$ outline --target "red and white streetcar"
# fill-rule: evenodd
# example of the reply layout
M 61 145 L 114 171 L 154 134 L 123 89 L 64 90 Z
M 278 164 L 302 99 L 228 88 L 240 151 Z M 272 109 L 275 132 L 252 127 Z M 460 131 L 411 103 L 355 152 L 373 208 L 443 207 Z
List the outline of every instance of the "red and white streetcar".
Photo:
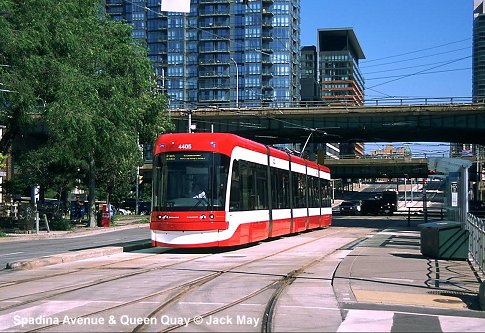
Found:
M 156 140 L 153 162 L 153 192 L 151 221 L 150 225 L 152 245 L 183 248 L 194 247 L 225 247 L 255 242 L 269 238 L 331 225 L 331 202 L 330 173 L 327 167 L 271 147 L 229 133 L 179 133 L 162 135 Z

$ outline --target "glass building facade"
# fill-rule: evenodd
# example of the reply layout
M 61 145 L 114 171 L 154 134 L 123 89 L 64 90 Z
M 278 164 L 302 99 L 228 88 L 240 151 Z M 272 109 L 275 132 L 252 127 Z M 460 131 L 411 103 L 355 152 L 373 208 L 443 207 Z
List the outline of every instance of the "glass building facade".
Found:
M 365 57 L 353 30 L 349 28 L 337 28 L 333 29 L 319 29 L 317 34 L 318 46 L 304 46 L 301 50 L 301 100 L 303 105 L 311 101 L 319 101 L 329 105 L 346 105 L 359 106 L 364 104 L 364 80 L 359 67 L 359 60 Z M 364 144 L 359 142 L 325 144 L 325 158 L 352 157 L 363 157 L 365 152 Z
M 318 29 L 318 76 L 321 90 L 320 95 L 321 100 L 325 101 L 331 104 L 363 105 L 364 101 L 364 80 L 359 67 L 359 60 L 365 58 L 357 39 L 352 29 Z
M 485 10 L 483 0 L 475 0 L 474 3 L 473 37 L 473 89 L 472 93 L 475 100 L 485 101 Z
M 191 0 L 191 13 L 160 12 L 160 0 L 105 0 L 106 12 L 115 20 L 122 20 L 132 24 L 134 38 L 142 40 L 146 45 L 161 87 L 169 95 L 170 108 L 192 108 L 196 106 L 206 105 L 226 107 L 245 106 L 284 106 L 299 99 L 300 0 Z

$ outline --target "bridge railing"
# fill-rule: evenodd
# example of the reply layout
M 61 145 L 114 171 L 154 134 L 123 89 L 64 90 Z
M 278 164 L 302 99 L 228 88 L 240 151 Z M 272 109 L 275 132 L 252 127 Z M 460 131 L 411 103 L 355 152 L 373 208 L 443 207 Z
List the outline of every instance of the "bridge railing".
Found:
M 484 220 L 472 214 L 468 213 L 467 218 L 466 228 L 469 232 L 469 252 L 473 259 L 480 269 L 482 273 L 485 273 L 485 224 Z
M 485 98 L 471 97 L 461 97 L 424 97 L 402 98 L 386 98 L 366 99 L 363 106 L 397 106 L 420 105 L 439 105 L 462 104 L 483 103 Z M 268 101 L 238 101 L 237 108 L 243 110 L 249 108 L 314 108 L 323 107 L 327 108 L 358 107 L 357 103 L 346 101 L 327 101 L 323 100 L 315 101 Z M 180 101 L 171 101 L 169 108 L 171 110 L 186 110 L 209 109 L 217 109 L 236 108 L 236 101 L 219 101 L 201 102 L 197 103 Z
M 390 105 L 394 106 L 413 105 L 428 105 L 451 104 L 469 104 L 473 103 L 477 101 L 477 99 L 472 97 L 422 97 L 418 98 L 392 98 L 370 99 L 365 101 L 364 106 L 381 106 Z

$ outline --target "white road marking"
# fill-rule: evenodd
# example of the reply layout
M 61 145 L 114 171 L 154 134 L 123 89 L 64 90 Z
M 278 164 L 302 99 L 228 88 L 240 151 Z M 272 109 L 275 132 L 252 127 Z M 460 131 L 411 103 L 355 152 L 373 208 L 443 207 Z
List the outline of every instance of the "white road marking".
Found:
M 14 253 L 1 254 L 0 256 L 6 256 L 19 254 L 26 253 L 24 252 L 12 252 Z

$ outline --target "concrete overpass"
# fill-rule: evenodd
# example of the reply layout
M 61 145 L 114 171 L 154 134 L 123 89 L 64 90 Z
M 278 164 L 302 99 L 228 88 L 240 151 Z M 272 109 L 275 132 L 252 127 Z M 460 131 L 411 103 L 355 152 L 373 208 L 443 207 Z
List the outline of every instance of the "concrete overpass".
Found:
M 335 142 L 390 142 L 395 141 L 414 142 L 423 141 L 485 144 L 485 103 L 451 103 L 447 104 L 437 104 L 350 106 L 328 106 L 310 105 L 295 107 L 254 107 L 235 108 L 201 107 L 188 110 L 170 110 L 170 116 L 175 125 L 175 132 L 187 132 L 189 120 L 196 125 L 196 131 L 231 132 L 265 144 L 286 143 L 303 143 L 312 132 L 312 143 Z
M 365 178 L 399 178 L 403 177 L 410 178 L 427 178 L 429 173 L 428 160 L 426 159 L 409 159 L 400 158 L 398 159 L 342 159 L 338 160 L 326 159 L 321 162 L 330 168 L 333 179 L 345 179 L 350 178 L 354 179 Z

